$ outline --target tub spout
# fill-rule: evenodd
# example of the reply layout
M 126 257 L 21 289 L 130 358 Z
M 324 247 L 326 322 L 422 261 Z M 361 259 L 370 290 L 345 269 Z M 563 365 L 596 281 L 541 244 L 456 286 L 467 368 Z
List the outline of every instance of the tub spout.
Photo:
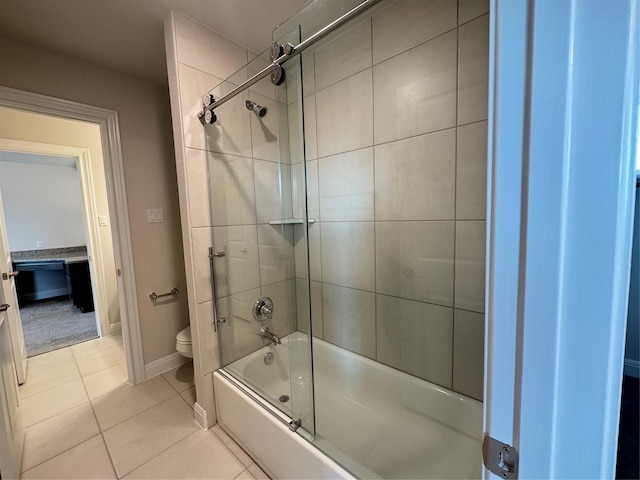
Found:
M 279 345 L 281 344 L 281 340 L 279 336 L 269 331 L 268 327 L 264 326 L 256 333 L 262 338 L 270 340 L 275 345 Z

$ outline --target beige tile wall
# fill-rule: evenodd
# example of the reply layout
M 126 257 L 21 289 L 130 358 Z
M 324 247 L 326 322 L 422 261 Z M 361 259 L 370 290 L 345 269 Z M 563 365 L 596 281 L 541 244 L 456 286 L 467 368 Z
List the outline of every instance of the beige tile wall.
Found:
M 409 373 L 482 400 L 483 363 L 488 57 L 488 2 L 456 0 L 403 0 L 386 3 L 369 17 L 340 30 L 303 55 L 305 122 L 309 216 L 318 220 L 309 230 L 313 325 L 315 336 Z M 298 329 L 308 331 L 309 317 L 306 297 L 303 237 L 299 231 L 294 237 L 298 286 Z M 301 168 L 292 154 L 294 182 L 301 180 Z

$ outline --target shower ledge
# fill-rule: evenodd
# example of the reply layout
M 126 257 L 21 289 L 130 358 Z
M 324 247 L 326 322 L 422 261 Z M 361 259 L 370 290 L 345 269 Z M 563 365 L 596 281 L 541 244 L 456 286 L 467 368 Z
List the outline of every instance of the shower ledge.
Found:
M 303 224 L 305 219 L 301 218 L 288 218 L 286 219 L 279 219 L 269 220 L 268 223 L 270 225 L 282 225 Z M 309 218 L 307 223 L 311 224 L 315 223 L 315 219 L 311 218 Z

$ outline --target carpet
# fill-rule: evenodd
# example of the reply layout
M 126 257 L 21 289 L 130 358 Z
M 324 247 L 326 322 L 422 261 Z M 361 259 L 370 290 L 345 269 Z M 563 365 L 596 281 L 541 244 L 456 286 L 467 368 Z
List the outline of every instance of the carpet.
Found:
M 83 313 L 76 309 L 67 297 L 59 297 L 54 299 L 49 299 L 28 304 L 20 308 L 20 312 L 28 358 L 34 356 L 99 337 L 96 324 L 95 312 Z

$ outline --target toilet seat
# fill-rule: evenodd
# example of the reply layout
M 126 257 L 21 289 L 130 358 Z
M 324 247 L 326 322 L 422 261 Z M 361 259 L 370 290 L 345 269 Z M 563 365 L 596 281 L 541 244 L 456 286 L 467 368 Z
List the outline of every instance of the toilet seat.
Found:
M 177 352 L 184 356 L 188 358 L 193 358 L 192 340 L 191 331 L 191 327 L 187 327 L 181 331 L 176 335 L 176 348 Z

